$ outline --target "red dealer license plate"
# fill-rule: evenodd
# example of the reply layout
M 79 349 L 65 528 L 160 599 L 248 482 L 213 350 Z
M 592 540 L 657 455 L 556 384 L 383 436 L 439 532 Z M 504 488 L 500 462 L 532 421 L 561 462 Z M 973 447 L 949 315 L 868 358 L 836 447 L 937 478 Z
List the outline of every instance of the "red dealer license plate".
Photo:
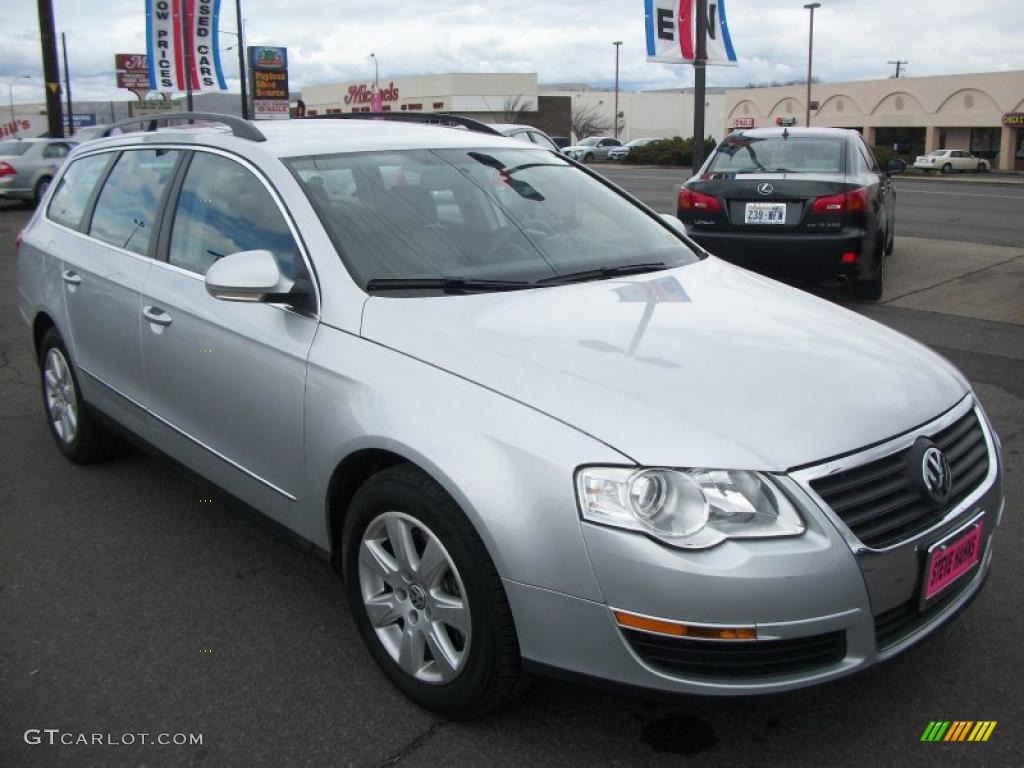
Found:
M 977 564 L 980 554 L 983 527 L 980 519 L 965 533 L 959 533 L 954 537 L 935 545 L 930 549 L 925 576 L 924 600 L 928 601 L 960 578 Z

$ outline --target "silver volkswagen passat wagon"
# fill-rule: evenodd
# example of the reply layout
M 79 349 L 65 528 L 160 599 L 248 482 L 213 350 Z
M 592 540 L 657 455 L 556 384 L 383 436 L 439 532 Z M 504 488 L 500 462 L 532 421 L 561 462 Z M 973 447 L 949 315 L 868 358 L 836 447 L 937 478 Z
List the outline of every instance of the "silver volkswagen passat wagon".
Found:
M 564 157 L 480 130 L 374 119 L 253 123 L 206 115 L 205 122 L 110 136 L 77 147 L 19 238 L 18 304 L 38 356 L 43 402 L 54 440 L 69 460 L 86 464 L 110 455 L 122 434 L 144 442 L 215 485 L 336 565 L 368 651 L 391 681 L 420 705 L 458 716 L 487 712 L 509 698 L 529 673 L 568 675 L 643 691 L 722 695 L 776 692 L 828 681 L 889 659 L 930 634 L 973 599 L 986 577 L 1003 508 L 998 438 L 966 380 L 942 358 L 903 336 L 823 300 L 724 263 L 700 249 L 677 227 L 613 185 Z

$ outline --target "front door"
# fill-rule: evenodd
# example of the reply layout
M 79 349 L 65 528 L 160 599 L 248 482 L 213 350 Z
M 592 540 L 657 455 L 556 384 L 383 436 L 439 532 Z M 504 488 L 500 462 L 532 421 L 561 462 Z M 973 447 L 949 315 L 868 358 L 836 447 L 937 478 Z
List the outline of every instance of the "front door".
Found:
M 318 324 L 313 313 L 296 311 L 283 305 L 227 302 L 213 298 L 205 291 L 204 274 L 217 259 L 236 252 L 262 249 L 273 252 L 284 275 L 294 278 L 307 277 L 307 271 L 287 220 L 273 194 L 253 170 L 221 154 L 196 151 L 189 162 L 162 238 L 162 260 L 157 260 L 143 293 L 142 350 L 148 385 L 153 441 L 164 451 L 254 507 L 294 529 L 297 523 L 295 505 L 302 495 L 303 466 L 303 406 L 307 356 Z

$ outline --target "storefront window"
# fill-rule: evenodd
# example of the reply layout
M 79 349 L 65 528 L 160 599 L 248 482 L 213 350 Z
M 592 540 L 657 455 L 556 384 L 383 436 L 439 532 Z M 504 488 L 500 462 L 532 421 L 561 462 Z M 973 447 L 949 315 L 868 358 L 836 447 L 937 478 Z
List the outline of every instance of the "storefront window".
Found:
M 972 128 L 970 138 L 970 149 L 971 153 L 979 157 L 990 159 L 995 157 L 998 153 L 1001 128 Z

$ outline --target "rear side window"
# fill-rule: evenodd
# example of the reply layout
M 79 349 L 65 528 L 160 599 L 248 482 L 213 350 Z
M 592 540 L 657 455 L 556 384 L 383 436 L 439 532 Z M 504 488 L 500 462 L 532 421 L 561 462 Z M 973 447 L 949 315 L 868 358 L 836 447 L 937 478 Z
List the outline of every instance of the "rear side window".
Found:
M 43 157 L 47 159 L 59 159 L 67 157 L 71 150 L 71 146 L 69 144 L 61 143 L 51 143 L 46 146 L 43 151 Z
M 48 217 L 55 222 L 78 229 L 88 201 L 113 154 L 100 154 L 82 158 L 72 163 L 62 177 L 47 210 Z
M 292 279 L 303 276 L 301 257 L 284 217 L 270 193 L 255 175 L 233 160 L 214 154 L 196 153 L 191 160 L 178 201 L 171 233 L 168 263 L 202 274 L 219 258 L 242 251 L 267 250 L 275 256 L 283 275 Z
M 142 255 L 147 254 L 161 200 L 180 152 L 176 150 L 148 149 L 125 151 L 114 166 L 99 196 L 93 215 L 89 234 L 97 239 Z

